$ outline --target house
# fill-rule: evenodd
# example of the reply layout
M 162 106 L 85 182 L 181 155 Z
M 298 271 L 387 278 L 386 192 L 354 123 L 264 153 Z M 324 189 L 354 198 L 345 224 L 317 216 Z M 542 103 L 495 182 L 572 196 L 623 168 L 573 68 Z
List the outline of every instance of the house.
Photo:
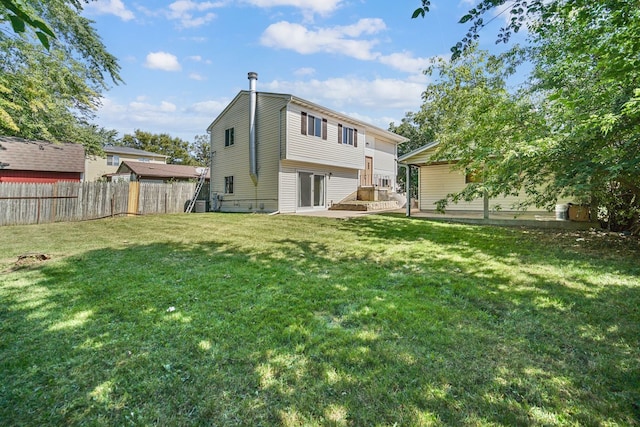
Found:
M 0 136 L 0 182 L 54 183 L 60 181 L 80 182 L 83 178 L 84 168 L 84 148 L 81 144 L 63 143 L 54 143 L 42 141 L 28 140 L 16 137 Z
M 115 173 L 107 176 L 112 181 L 134 181 L 150 183 L 162 183 L 172 181 L 187 181 L 199 179 L 205 168 L 194 166 L 154 163 L 147 163 L 136 161 L 123 161 L 120 165 Z M 210 178 L 207 170 L 206 181 Z
M 87 155 L 85 162 L 85 181 L 95 181 L 115 172 L 123 161 L 148 163 L 155 164 L 166 164 L 167 156 L 151 152 L 128 147 L 114 146 L 110 145 L 103 148 L 105 156 Z
M 289 94 L 256 91 L 257 73 L 249 73 L 249 90 L 240 91 L 237 95 L 207 129 L 211 139 L 211 175 L 210 196 L 212 209 L 229 212 L 292 212 L 315 209 L 325 209 L 356 193 L 359 187 L 377 187 L 396 191 L 397 145 L 406 141 L 406 138 Z
M 420 211 L 435 211 L 437 202 L 442 199 L 446 199 L 448 194 L 457 193 L 463 190 L 466 186 L 477 178 L 474 174 L 452 168 L 451 162 L 434 161 L 433 156 L 437 148 L 438 142 L 432 142 L 402 156 L 398 160 L 399 164 L 404 165 L 419 167 L 418 196 L 418 207 Z M 483 213 L 486 218 L 490 212 L 512 213 L 517 212 L 517 205 L 525 199 L 524 195 L 493 198 L 492 199 L 480 198 L 470 201 L 461 201 L 457 203 L 449 203 L 446 208 L 446 212 L 472 212 Z M 547 215 L 548 211 L 535 207 L 528 207 L 527 212 L 533 214 Z M 564 201 L 558 203 L 567 204 Z

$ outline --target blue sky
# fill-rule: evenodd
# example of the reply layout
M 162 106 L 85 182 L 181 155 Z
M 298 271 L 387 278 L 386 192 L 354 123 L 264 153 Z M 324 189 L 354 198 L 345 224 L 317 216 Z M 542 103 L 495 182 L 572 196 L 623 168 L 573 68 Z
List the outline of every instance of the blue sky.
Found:
M 391 122 L 399 123 L 407 111 L 415 111 L 421 106 L 421 94 L 429 80 L 421 71 L 428 66 L 430 57 L 449 56 L 449 48 L 466 33 L 466 26 L 456 22 L 471 7 L 472 0 L 434 0 L 431 12 L 423 19 L 411 19 L 411 14 L 420 4 L 420 0 L 378 1 L 344 0 L 223 0 L 202 1 L 190 0 L 156 1 L 99 0 L 87 4 L 84 15 L 92 19 L 109 52 L 118 58 L 125 84 L 113 87 L 103 93 L 102 105 L 95 121 L 100 126 L 119 131 L 121 135 L 139 129 L 155 133 L 167 133 L 191 142 L 196 135 L 205 135 L 207 127 L 240 90 L 248 89 L 247 72 L 258 72 L 257 91 L 289 93 L 384 128 Z M 494 50 L 496 33 L 505 20 L 499 16 L 482 32 L 481 47 Z

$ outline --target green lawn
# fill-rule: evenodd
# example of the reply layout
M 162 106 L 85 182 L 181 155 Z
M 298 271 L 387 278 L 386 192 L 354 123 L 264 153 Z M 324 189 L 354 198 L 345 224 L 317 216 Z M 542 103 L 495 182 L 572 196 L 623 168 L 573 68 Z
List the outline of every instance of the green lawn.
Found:
M 290 216 L 193 214 L 125 218 L 88 222 L 0 228 L 0 425 L 164 425 L 330 425 L 377 426 L 409 425 L 640 425 L 640 252 L 637 240 L 622 237 L 444 224 L 395 216 L 372 216 L 349 220 Z M 48 261 L 16 264 L 18 255 L 31 252 L 51 255 Z

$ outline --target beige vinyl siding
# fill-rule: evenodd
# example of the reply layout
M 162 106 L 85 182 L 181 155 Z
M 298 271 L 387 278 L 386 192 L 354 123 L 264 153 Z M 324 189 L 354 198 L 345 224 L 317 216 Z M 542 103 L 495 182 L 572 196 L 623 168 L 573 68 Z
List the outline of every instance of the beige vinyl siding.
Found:
M 279 110 L 286 102 L 281 98 L 261 96 L 258 92 L 256 114 L 256 148 L 258 168 L 258 184 L 255 186 L 250 176 L 249 153 L 249 97 L 246 93 L 240 95 L 236 101 L 216 123 L 211 130 L 212 146 L 215 152 L 212 171 L 213 191 L 222 195 L 221 210 L 235 212 L 260 211 L 272 212 L 278 209 L 277 197 L 278 167 L 280 153 L 279 140 Z M 234 194 L 224 194 L 224 179 L 228 176 L 234 176 Z M 234 142 L 232 146 L 225 147 L 225 129 L 234 128 Z
M 84 181 L 95 181 L 103 177 L 103 175 L 115 173 L 120 165 L 107 165 L 107 158 L 89 155 L 85 159 L 85 170 Z M 132 155 L 120 154 L 116 154 L 119 158 L 120 164 L 124 161 L 139 161 L 143 157 L 149 160 L 149 163 L 161 164 L 165 164 L 166 162 L 164 157 L 156 157 Z M 108 151 L 106 154 L 111 155 Z
M 385 141 L 379 138 L 375 138 L 374 163 L 374 176 L 385 177 L 389 177 L 391 187 L 395 188 L 397 169 L 395 151 L 396 146 L 395 143 Z
M 422 166 L 420 169 L 419 192 L 419 208 L 422 210 L 432 210 L 436 209 L 436 202 L 441 199 L 446 198 L 447 194 L 459 192 L 465 188 L 465 176 L 461 171 L 455 170 L 450 170 L 450 165 L 444 164 L 440 165 Z M 446 209 L 449 210 L 483 210 L 483 201 L 481 198 L 470 202 L 461 202 L 457 204 L 450 203 Z
M 345 168 L 364 169 L 364 127 L 351 124 L 347 121 L 340 121 L 334 117 L 291 103 L 287 112 L 288 134 L 288 141 L 286 155 L 287 160 L 335 166 Z M 301 112 L 320 118 L 327 119 L 327 139 L 325 140 L 320 137 L 301 134 Z M 358 129 L 358 147 L 338 143 L 338 124 Z
M 279 182 L 280 194 L 280 210 L 283 214 L 297 211 L 298 191 L 297 171 L 311 172 L 317 174 L 325 175 L 326 198 L 327 208 L 333 203 L 337 203 L 356 191 L 358 186 L 358 172 L 357 170 L 291 161 L 282 161 L 280 169 L 280 178 Z
M 435 203 L 441 199 L 446 198 L 447 194 L 454 193 L 461 191 L 465 188 L 465 176 L 462 170 L 451 170 L 451 165 L 447 164 L 423 166 L 420 167 L 419 194 L 419 208 L 422 210 L 432 210 L 436 209 Z M 489 211 L 515 211 L 514 205 L 525 198 L 524 194 L 520 196 L 497 197 L 489 200 Z M 482 197 L 470 202 L 462 201 L 456 204 L 450 202 L 445 209 L 448 211 L 483 211 L 484 207 L 484 203 Z M 526 209 L 529 212 L 547 212 L 543 209 L 532 206 Z

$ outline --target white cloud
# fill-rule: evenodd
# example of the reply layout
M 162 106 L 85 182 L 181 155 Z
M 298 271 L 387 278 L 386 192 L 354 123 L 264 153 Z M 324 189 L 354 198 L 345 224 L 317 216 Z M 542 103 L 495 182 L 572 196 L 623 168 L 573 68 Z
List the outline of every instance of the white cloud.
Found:
M 383 55 L 378 58 L 379 62 L 398 70 L 410 73 L 420 73 L 429 66 L 431 62 L 431 58 L 414 57 L 412 53 L 404 51 L 406 52 L 396 53 L 388 55 Z
M 248 3 L 258 7 L 267 8 L 282 6 L 288 6 L 298 8 L 307 13 L 315 13 L 324 16 L 329 15 L 340 7 L 343 0 L 246 0 Z
M 159 105 L 155 105 L 147 103 L 141 102 L 131 102 L 128 109 L 134 113 L 138 112 L 153 113 L 171 113 L 175 112 L 177 108 L 175 104 L 167 101 L 162 101 Z
M 95 0 L 97 1 L 90 2 L 85 6 L 85 10 L 100 15 L 104 14 L 108 14 L 117 16 L 124 21 L 128 21 L 135 18 L 134 13 L 126 8 L 126 7 L 121 0 Z
M 386 25 L 382 19 L 373 18 L 371 19 L 362 19 L 353 25 L 322 28 L 315 30 L 310 30 L 302 25 L 282 21 L 271 25 L 262 33 L 261 43 L 265 46 L 296 51 L 301 54 L 309 54 L 321 52 L 340 54 L 362 60 L 371 60 L 376 58 L 379 54 L 372 52 L 372 48 L 377 44 L 377 40 L 356 39 L 364 35 L 371 35 L 386 30 Z
M 181 71 L 181 66 L 176 56 L 172 54 L 164 52 L 152 52 L 147 55 L 145 65 L 147 68 L 156 69 L 167 71 Z
M 198 81 L 202 81 L 206 80 L 206 77 L 198 73 L 190 73 L 189 76 L 190 79 Z
M 289 93 L 334 109 L 342 109 L 346 108 L 357 109 L 385 110 L 390 109 L 416 109 L 421 103 L 421 95 L 425 87 L 424 82 L 408 81 L 397 79 L 388 79 L 380 78 L 369 80 L 348 77 L 323 80 L 297 81 L 292 82 L 282 81 L 275 81 L 262 84 L 268 91 Z
M 300 68 L 294 71 L 293 74 L 297 76 L 307 76 L 312 75 L 316 73 L 316 71 L 314 68 L 308 67 L 302 67 L 304 68 Z
M 172 20 L 179 20 L 181 28 L 193 28 L 201 26 L 216 18 L 216 14 L 206 11 L 224 6 L 224 2 L 198 2 L 190 0 L 179 0 L 169 4 L 169 9 L 167 13 L 167 17 Z M 204 13 L 203 15 L 197 16 L 195 15 Z
M 195 135 L 205 134 L 208 126 L 228 103 L 228 99 L 201 102 L 185 107 L 178 106 L 168 101 L 162 101 L 158 104 L 147 102 L 140 102 L 147 97 L 139 96 L 137 101 L 121 104 L 109 98 L 102 98 L 102 105 L 98 112 L 100 119 L 100 125 L 108 128 L 117 130 L 120 134 L 133 133 L 135 129 L 140 129 L 154 133 L 167 133 L 173 136 L 189 141 L 193 139 Z
M 196 103 L 188 107 L 187 111 L 206 115 L 208 117 L 213 121 L 218 115 L 227 105 L 231 101 L 227 99 L 223 99 L 218 101 L 212 100 L 208 101 L 204 101 Z

